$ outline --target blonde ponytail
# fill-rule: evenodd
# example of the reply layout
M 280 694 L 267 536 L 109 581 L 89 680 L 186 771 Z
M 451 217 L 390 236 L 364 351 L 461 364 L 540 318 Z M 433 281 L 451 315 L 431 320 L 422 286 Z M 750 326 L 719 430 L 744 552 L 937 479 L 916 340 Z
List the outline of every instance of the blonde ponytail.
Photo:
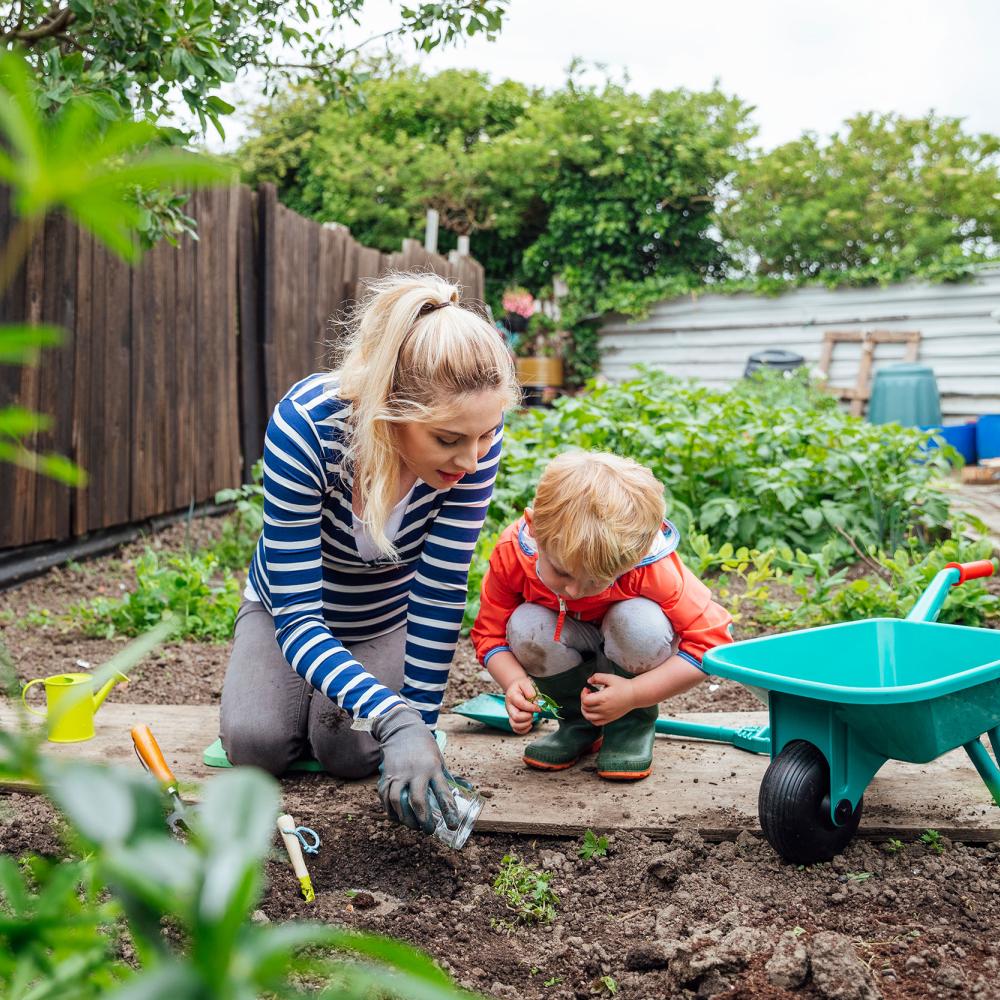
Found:
M 366 523 L 373 542 L 384 557 L 395 558 L 396 549 L 384 531 L 395 499 L 400 465 L 392 424 L 426 421 L 437 420 L 457 398 L 469 393 L 492 389 L 502 396 L 506 408 L 517 402 L 518 392 L 511 356 L 498 331 L 483 318 L 460 304 L 459 287 L 435 274 L 396 273 L 369 283 L 369 292 L 351 322 L 338 370 L 341 397 L 352 402 L 347 460 L 353 476 L 353 492 L 361 491 L 361 519 Z

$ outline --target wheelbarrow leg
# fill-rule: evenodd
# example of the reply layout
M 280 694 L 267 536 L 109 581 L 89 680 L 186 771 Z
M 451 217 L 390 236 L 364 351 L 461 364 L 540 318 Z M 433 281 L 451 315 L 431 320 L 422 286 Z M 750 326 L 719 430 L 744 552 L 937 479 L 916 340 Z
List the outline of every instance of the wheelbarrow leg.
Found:
M 978 738 L 963 745 L 969 756 L 997 805 L 1000 806 L 1000 770 L 991 758 Z M 997 745 L 996 728 L 990 731 L 991 742 L 995 749 Z
M 994 756 L 999 766 L 1000 764 L 1000 726 L 996 726 L 988 731 L 989 740 L 993 750 Z

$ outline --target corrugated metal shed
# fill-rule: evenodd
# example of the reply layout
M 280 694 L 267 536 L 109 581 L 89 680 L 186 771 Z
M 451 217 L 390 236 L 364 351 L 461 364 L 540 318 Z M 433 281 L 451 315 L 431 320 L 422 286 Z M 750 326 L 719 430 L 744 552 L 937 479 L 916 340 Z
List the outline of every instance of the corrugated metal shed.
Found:
M 980 271 L 972 281 L 950 284 L 903 283 L 883 288 L 801 288 L 772 298 L 750 294 L 725 295 L 713 294 L 669 300 L 657 304 L 646 319 L 632 323 L 622 317 L 608 317 L 601 330 L 602 372 L 612 380 L 627 377 L 636 364 L 645 363 L 681 377 L 692 377 L 711 385 L 726 385 L 741 377 L 748 355 L 770 347 L 797 351 L 813 366 L 818 362 L 825 330 L 918 330 L 922 336 L 918 359 L 934 369 L 942 399 L 942 411 L 948 423 L 983 413 L 1000 413 L 1000 267 Z M 842 344 L 835 348 L 829 381 L 836 387 L 852 387 L 856 381 L 860 345 Z M 878 345 L 874 368 L 903 359 L 903 345 Z

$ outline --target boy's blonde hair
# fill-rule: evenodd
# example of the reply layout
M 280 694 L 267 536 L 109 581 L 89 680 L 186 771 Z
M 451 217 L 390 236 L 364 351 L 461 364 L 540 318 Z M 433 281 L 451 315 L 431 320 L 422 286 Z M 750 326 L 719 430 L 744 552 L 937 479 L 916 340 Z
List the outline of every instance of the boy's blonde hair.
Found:
M 570 452 L 558 456 L 549 463 L 539 481 L 533 506 L 532 532 L 540 549 L 568 572 L 601 581 L 614 579 L 638 564 L 648 552 L 657 532 L 661 530 L 665 509 L 663 486 L 646 467 L 632 460 L 608 453 Z
M 350 322 L 338 370 L 342 398 L 351 400 L 350 433 L 346 458 L 352 470 L 355 491 L 361 488 L 362 514 L 374 544 L 384 557 L 395 558 L 396 549 L 384 532 L 398 486 L 399 460 L 393 425 L 409 422 L 445 422 L 449 411 L 460 397 L 487 389 L 498 392 L 506 409 L 517 402 L 519 396 L 512 357 L 498 330 L 483 317 L 460 304 L 459 286 L 433 273 L 395 273 L 369 283 L 367 295 Z

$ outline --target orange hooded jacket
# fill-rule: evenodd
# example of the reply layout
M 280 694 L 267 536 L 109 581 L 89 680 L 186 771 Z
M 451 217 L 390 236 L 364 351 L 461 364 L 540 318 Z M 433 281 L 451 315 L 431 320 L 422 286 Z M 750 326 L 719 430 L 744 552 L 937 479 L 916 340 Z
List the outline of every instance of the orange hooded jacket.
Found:
M 577 600 L 567 600 L 557 595 L 544 584 L 537 572 L 537 545 L 522 517 L 503 531 L 492 554 L 482 581 L 480 608 L 471 635 L 479 661 L 485 665 L 493 653 L 508 649 L 506 632 L 509 619 L 516 608 L 524 602 L 539 604 L 559 613 L 554 638 L 559 640 L 565 615 L 597 625 L 612 605 L 634 597 L 643 597 L 658 603 L 680 639 L 679 653 L 698 667 L 707 649 L 733 642 L 729 630 L 732 620 L 730 614 L 712 599 L 710 591 L 683 563 L 676 552 L 680 534 L 670 522 L 664 522 L 662 534 L 657 536 L 648 554 L 639 564 L 616 579 L 612 585 L 599 594 Z

